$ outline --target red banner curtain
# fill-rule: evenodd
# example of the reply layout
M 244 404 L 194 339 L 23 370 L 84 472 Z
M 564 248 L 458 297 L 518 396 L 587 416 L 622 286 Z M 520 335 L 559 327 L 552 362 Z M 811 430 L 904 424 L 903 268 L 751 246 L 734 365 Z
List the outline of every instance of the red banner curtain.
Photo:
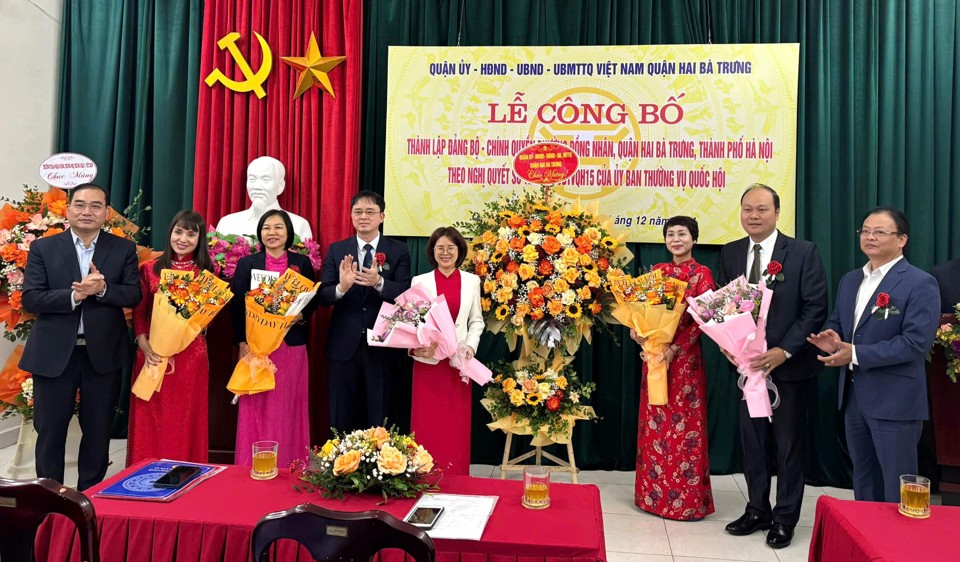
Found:
M 200 58 L 200 72 L 193 205 L 214 227 L 222 216 L 247 208 L 246 164 L 261 155 L 279 159 L 286 167 L 286 186 L 278 201 L 282 207 L 307 219 L 323 252 L 331 242 L 350 236 L 349 200 L 358 188 L 359 171 L 362 57 L 362 0 L 206 0 Z M 264 37 L 272 53 L 272 70 L 263 84 L 266 96 L 261 99 L 253 92 L 236 93 L 218 82 L 209 87 L 202 81 L 216 68 L 234 82 L 247 80 L 229 51 L 218 48 L 217 42 L 232 31 L 241 34 L 237 46 L 255 74 L 264 62 L 264 54 L 254 32 Z M 282 61 L 281 57 L 305 57 L 311 33 L 315 34 L 322 56 L 343 56 L 347 58 L 329 73 L 335 97 L 314 87 L 294 100 L 299 73 Z M 311 419 L 315 438 L 324 430 L 326 414 L 325 377 L 311 376 Z M 323 373 L 322 345 L 312 343 L 309 350 L 313 374 Z M 228 449 L 214 445 L 216 426 L 222 420 L 212 407 L 218 394 L 211 393 L 211 449 Z M 313 343 L 325 341 L 325 322 L 315 318 Z M 223 390 L 213 369 L 220 362 L 211 361 L 211 390 Z M 211 358 L 217 353 L 211 340 Z

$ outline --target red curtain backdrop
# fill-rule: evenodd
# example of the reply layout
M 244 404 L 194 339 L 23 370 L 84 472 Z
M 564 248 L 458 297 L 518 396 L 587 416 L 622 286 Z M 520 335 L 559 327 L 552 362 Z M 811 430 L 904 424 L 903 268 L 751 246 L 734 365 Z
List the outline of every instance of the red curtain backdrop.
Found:
M 286 187 L 279 200 L 282 207 L 307 219 L 324 253 L 331 242 L 347 237 L 352 232 L 348 209 L 350 197 L 358 190 L 359 174 L 362 56 L 362 0 L 206 0 L 200 61 L 200 80 L 193 205 L 214 227 L 222 216 L 247 208 L 246 165 L 257 156 L 271 156 L 281 161 L 286 169 Z M 265 59 L 253 32 L 261 34 L 272 50 L 273 69 L 263 85 L 267 95 L 261 100 L 253 92 L 237 93 L 218 83 L 208 87 L 203 81 L 216 67 L 232 80 L 246 80 L 228 51 L 219 49 L 216 42 L 232 31 L 242 35 L 237 45 L 255 73 Z M 311 32 L 315 33 L 322 56 L 346 56 L 346 60 L 328 73 L 336 98 L 315 87 L 293 100 L 299 73 L 280 60 L 283 56 L 305 57 Z M 314 439 L 321 438 L 326 426 L 326 388 L 322 344 L 326 335 L 325 312 L 315 316 L 312 343 L 309 347 L 311 362 L 311 414 Z M 220 383 L 212 371 L 225 351 L 210 342 L 212 388 Z M 214 442 L 215 425 L 223 420 L 211 407 L 211 449 L 217 448 Z M 211 394 L 211 401 L 219 400 L 219 394 Z

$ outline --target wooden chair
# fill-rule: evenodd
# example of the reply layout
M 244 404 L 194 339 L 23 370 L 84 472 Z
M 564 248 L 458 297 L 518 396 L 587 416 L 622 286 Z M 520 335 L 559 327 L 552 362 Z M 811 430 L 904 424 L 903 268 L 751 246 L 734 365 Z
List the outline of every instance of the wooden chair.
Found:
M 100 562 L 100 556 L 96 517 L 93 505 L 86 496 L 51 479 L 43 478 L 31 480 L 12 480 L 0 478 L 0 561 L 34 561 L 34 544 L 38 528 L 48 514 L 63 514 L 74 522 L 79 532 L 82 562 Z
M 293 539 L 306 547 L 315 561 L 340 560 L 371 560 L 376 553 L 383 549 L 392 548 L 403 550 L 418 562 L 435 562 L 435 545 L 425 531 L 378 510 L 352 513 L 333 511 L 311 504 L 302 504 L 288 510 L 267 514 L 257 524 L 253 532 L 251 544 L 254 561 L 265 562 L 269 560 L 269 548 L 272 543 L 281 538 Z

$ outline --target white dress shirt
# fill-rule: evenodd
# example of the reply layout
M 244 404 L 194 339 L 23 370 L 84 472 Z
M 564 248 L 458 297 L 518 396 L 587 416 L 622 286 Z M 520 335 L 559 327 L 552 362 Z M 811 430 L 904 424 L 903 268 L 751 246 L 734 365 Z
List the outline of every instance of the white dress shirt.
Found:
M 761 261 L 760 265 L 761 277 L 761 283 L 766 272 L 767 267 L 772 258 L 772 254 L 777 240 L 778 231 L 774 230 L 772 234 L 759 243 L 761 247 L 760 254 Z M 747 263 L 745 273 L 748 280 L 753 266 L 754 245 L 758 243 L 750 239 L 748 245 Z
M 99 237 L 99 232 L 91 243 L 89 247 L 85 247 L 82 240 L 71 229 L 70 231 L 77 255 L 81 275 L 81 279 L 88 275 L 93 256 L 95 252 L 97 242 Z M 71 291 L 71 306 L 74 310 L 79 304 L 75 298 L 75 291 Z M 84 335 L 83 315 L 81 310 L 81 317 L 78 329 L 78 335 Z M 105 295 L 106 285 L 102 292 L 95 296 L 101 298 Z
M 380 233 L 370 242 L 363 241 L 359 236 L 356 237 L 357 243 L 357 262 L 358 268 L 363 264 L 366 252 L 363 246 L 370 244 L 372 248 L 369 252 L 371 256 L 371 265 L 376 267 L 376 254 L 378 245 L 380 238 Z M 339 283 L 335 286 L 335 298 L 340 300 L 346 293 L 341 291 Z M 373 288 L 377 291 L 382 293 L 384 282 L 382 275 L 379 281 Z
M 864 277 L 858 290 L 854 313 L 853 328 L 855 332 L 863 313 L 868 305 L 869 301 L 879 286 L 885 276 L 895 264 L 904 257 L 901 255 L 876 269 L 872 269 L 869 261 L 862 269 Z M 855 345 L 851 344 L 852 352 L 852 361 L 848 367 L 851 371 L 854 365 L 858 365 Z M 867 314 L 872 313 L 867 310 Z

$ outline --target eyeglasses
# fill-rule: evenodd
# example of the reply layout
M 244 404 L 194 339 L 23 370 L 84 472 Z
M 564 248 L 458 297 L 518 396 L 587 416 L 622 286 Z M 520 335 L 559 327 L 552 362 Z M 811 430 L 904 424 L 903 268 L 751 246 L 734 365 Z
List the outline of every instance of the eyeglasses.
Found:
M 869 238 L 869 237 L 882 238 L 893 235 L 897 235 L 902 234 L 895 231 L 891 232 L 880 230 L 859 229 L 855 231 L 860 237 Z
M 453 254 L 457 253 L 458 249 L 456 246 L 435 246 L 435 253 L 440 254 Z
M 364 210 L 357 209 L 352 211 L 352 215 L 356 217 L 360 217 L 365 215 L 368 217 L 373 217 L 381 213 L 381 211 L 375 210 L 370 209 Z
M 81 212 L 89 208 L 91 211 L 96 212 L 102 211 L 105 207 L 105 205 L 101 203 L 97 202 L 89 202 L 74 201 L 70 205 L 76 212 Z

